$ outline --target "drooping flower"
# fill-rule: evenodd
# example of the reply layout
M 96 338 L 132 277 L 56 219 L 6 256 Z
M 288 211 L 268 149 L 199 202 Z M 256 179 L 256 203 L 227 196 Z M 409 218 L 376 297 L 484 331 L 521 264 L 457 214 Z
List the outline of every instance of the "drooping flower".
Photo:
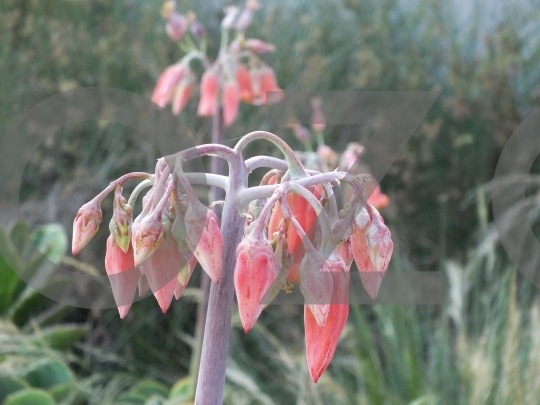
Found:
M 183 80 L 177 87 L 174 94 L 173 98 L 172 107 L 172 111 L 174 115 L 178 115 L 184 108 L 188 102 L 191 96 L 192 89 L 190 80 Z
M 234 81 L 230 81 L 226 83 L 223 89 L 223 112 L 224 122 L 226 126 L 230 126 L 234 121 L 238 113 L 238 109 L 240 101 L 240 90 L 238 84 Z
M 266 66 L 262 69 L 261 76 L 261 96 L 262 104 L 270 104 L 278 102 L 283 98 L 282 91 L 277 84 L 277 80 L 275 76 L 274 70 L 268 66 Z
M 198 108 L 198 115 L 203 116 L 212 116 L 217 105 L 218 98 L 219 84 L 219 79 L 216 73 L 212 69 L 208 69 L 203 75 L 201 79 L 200 90 L 200 98 Z
M 273 52 L 275 51 L 275 47 L 273 44 L 267 43 L 261 40 L 257 39 L 246 39 L 244 43 L 245 48 L 246 48 L 253 52 L 257 54 L 261 54 L 266 53 Z
M 239 64 L 236 70 L 236 78 L 240 91 L 241 98 L 243 102 L 251 103 L 253 99 L 253 96 L 251 90 L 251 85 L 250 76 L 249 72 L 247 68 L 244 64 Z
M 286 201 L 296 219 L 312 242 L 315 236 L 317 215 L 310 203 L 304 198 L 296 193 L 291 193 L 286 196 Z M 292 256 L 292 262 L 287 273 L 287 280 L 298 283 L 300 280 L 300 263 L 305 252 L 304 247 L 296 230 L 292 225 L 289 225 L 286 238 L 287 248 Z M 277 202 L 271 215 L 268 227 L 268 239 L 272 239 L 275 232 L 277 232 L 283 219 L 283 214 L 280 202 Z M 318 187 L 310 187 L 309 190 L 316 196 L 320 196 Z
M 185 66 L 178 62 L 177 64 L 167 67 L 160 76 L 154 89 L 151 100 L 162 108 L 171 102 L 175 93 L 176 87 L 188 72 L 187 72 Z
M 98 201 L 93 200 L 81 206 L 74 220 L 73 228 L 72 249 L 73 255 L 76 255 L 95 235 L 99 229 L 99 225 L 102 219 L 102 212 Z
M 114 237 L 110 235 L 107 240 L 105 260 L 105 267 L 111 285 L 114 298 L 117 305 L 120 316 L 123 319 L 127 314 L 132 304 L 137 287 L 140 274 L 138 269 L 135 266 L 133 249 L 130 243 L 128 252 L 124 252 L 115 241 Z
M 370 207 L 373 213 L 371 218 L 366 208 L 362 208 L 356 216 L 356 228 L 351 236 L 351 249 L 360 274 L 361 279 L 365 289 L 372 299 L 376 300 L 380 286 L 390 260 L 393 247 L 389 230 L 383 222 L 382 217 L 375 208 Z
M 332 294 L 333 284 L 332 276 L 329 272 L 332 266 L 320 253 L 305 255 L 301 263 L 300 270 L 300 288 L 305 299 L 306 305 L 310 310 L 319 326 L 324 327 L 329 313 Z
M 340 336 L 345 326 L 347 320 L 349 309 L 348 299 L 349 283 L 349 273 L 344 263 L 329 269 L 332 273 L 333 286 L 331 303 L 325 324 L 321 326 L 308 306 L 304 305 L 304 319 L 306 350 L 306 357 L 311 378 L 316 383 L 331 361 L 335 352 Z
M 149 285 L 164 314 L 168 310 L 175 292 L 175 288 L 177 280 L 177 276 L 181 268 L 187 263 L 187 259 L 180 251 L 177 244 L 170 231 L 164 234 L 162 242 L 156 251 L 141 264 L 141 268 L 147 279 Z
M 216 214 L 201 203 L 197 201 L 192 201 L 188 206 L 185 217 L 186 243 L 201 265 L 203 269 L 215 283 L 219 283 L 221 273 L 222 261 L 222 237 L 218 221 Z
M 253 326 L 258 318 L 264 307 L 261 301 L 276 278 L 275 267 L 275 259 L 274 252 L 267 240 L 248 236 L 238 245 L 236 256 L 236 263 L 234 275 L 234 283 L 238 302 L 240 318 L 245 332 L 247 333 Z

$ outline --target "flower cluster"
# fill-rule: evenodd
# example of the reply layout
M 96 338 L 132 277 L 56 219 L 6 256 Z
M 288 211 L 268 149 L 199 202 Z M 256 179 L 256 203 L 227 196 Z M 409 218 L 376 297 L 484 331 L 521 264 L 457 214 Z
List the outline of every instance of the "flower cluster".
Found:
M 280 289 L 286 289 L 290 283 L 298 284 L 305 299 L 304 319 L 307 360 L 311 377 L 316 383 L 331 360 L 348 315 L 349 269 L 354 259 L 360 272 L 362 282 L 368 294 L 375 300 L 389 263 L 393 248 L 390 232 L 378 211 L 365 199 L 359 182 L 353 182 L 356 195 L 342 211 L 337 213 L 331 184 L 301 187 L 287 179 L 271 173 L 267 184 L 279 184 L 274 196 L 263 203 L 263 208 L 248 211 L 248 217 L 252 222 L 246 229 L 244 237 L 238 247 L 234 281 L 242 324 L 246 333 L 251 329 L 264 307 L 276 296 Z
M 158 161 L 154 174 L 130 173 L 115 181 L 95 198 L 81 208 L 73 224 L 73 254 L 77 253 L 96 233 L 102 217 L 100 203 L 107 194 L 114 191 L 113 216 L 109 226 L 111 233 L 107 241 L 105 265 L 121 318 L 126 316 L 138 287 L 141 296 L 150 288 L 164 313 L 168 309 L 174 296 L 178 299 L 186 286 L 197 262 L 215 283 L 219 284 L 226 252 L 218 219 L 212 211 L 198 200 L 190 182 L 205 180 L 228 191 L 224 209 L 229 207 L 240 212 L 244 235 L 236 247 L 236 259 L 233 277 L 241 322 L 246 333 L 251 329 L 263 310 L 283 289 L 288 290 L 292 283 L 298 284 L 305 300 L 304 315 L 307 360 L 311 377 L 316 383 L 331 360 L 348 316 L 349 270 L 354 259 L 367 293 L 375 300 L 389 263 L 393 247 L 390 232 L 376 208 L 366 200 L 362 186 L 365 176 L 356 176 L 337 171 L 326 173 L 306 170 L 291 149 L 278 136 L 259 131 L 242 137 L 234 150 L 222 145 L 202 145 L 179 153 L 174 169 L 162 159 Z M 220 156 L 228 160 L 231 168 L 229 177 L 210 174 L 199 176 L 181 171 L 182 161 L 207 154 Z M 286 154 L 286 161 L 264 156 L 243 160 L 242 152 L 249 141 L 265 139 L 277 145 Z M 346 182 L 354 189 L 350 200 L 339 212 L 333 190 L 337 182 Z M 271 168 L 257 187 L 247 187 L 247 172 L 263 166 Z M 127 202 L 121 193 L 125 182 L 133 179 L 144 179 L 134 190 Z M 134 219 L 133 206 L 141 191 L 150 187 L 143 199 L 141 213 Z
M 101 217 L 100 203 L 114 185 L 115 191 L 113 216 L 109 226 L 111 233 L 107 241 L 105 268 L 110 280 L 113 294 L 121 319 L 126 316 L 133 301 L 137 288 L 141 297 L 150 289 L 156 298 L 163 312 L 167 311 L 174 296 L 178 300 L 189 281 L 197 262 L 216 284 L 220 282 L 222 251 L 222 238 L 216 214 L 201 203 L 195 196 L 192 189 L 188 187 L 189 195 L 178 192 L 169 169 L 164 160 L 159 159 L 155 174 L 131 173 L 117 180 L 90 202 L 81 207 L 74 222 L 72 248 L 73 254 L 77 254 L 92 238 L 97 232 Z M 122 195 L 122 189 L 125 182 L 140 178 L 146 178 L 133 192 L 128 203 Z M 142 211 L 134 220 L 132 208 L 140 192 L 147 187 L 151 187 L 142 200 Z
M 245 38 L 244 31 L 253 22 L 253 15 L 259 6 L 255 0 L 248 0 L 244 9 L 228 7 L 222 23 L 222 42 L 218 58 L 211 63 L 205 53 L 206 43 L 203 28 L 192 12 L 185 16 L 178 13 L 174 1 L 166 1 L 162 13 L 166 21 L 167 32 L 172 39 L 178 41 L 182 40 L 182 47 L 186 50 L 186 54 L 181 60 L 165 69 L 158 80 L 152 96 L 152 101 L 163 108 L 171 103 L 173 114 L 178 115 L 188 103 L 197 79 L 189 64 L 194 60 L 200 60 L 205 68 L 200 81 L 200 97 L 197 112 L 199 116 L 212 116 L 218 107 L 222 106 L 225 125 L 230 126 L 236 118 L 240 102 L 262 105 L 279 101 L 281 97 L 281 90 L 278 85 L 273 69 L 262 60 L 259 55 L 275 51 L 274 45 L 252 38 Z M 228 44 L 229 31 L 236 32 L 236 37 Z M 195 45 L 192 37 L 199 41 L 199 47 Z

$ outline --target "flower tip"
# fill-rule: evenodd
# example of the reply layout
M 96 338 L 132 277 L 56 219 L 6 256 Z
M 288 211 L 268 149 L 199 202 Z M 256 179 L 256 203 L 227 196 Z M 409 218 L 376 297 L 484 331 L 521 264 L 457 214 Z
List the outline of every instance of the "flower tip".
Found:
M 121 319 L 124 319 L 127 315 L 130 309 L 131 305 L 125 305 L 118 307 L 118 311 Z
M 158 303 L 164 315 L 166 313 L 170 306 L 171 302 L 160 302 L 158 299 Z
M 372 271 L 366 272 L 360 272 L 361 280 L 365 290 L 373 301 L 377 300 L 379 290 L 384 276 L 378 272 Z
M 318 382 L 321 376 L 323 371 L 321 370 L 315 370 L 311 368 L 309 369 L 310 375 L 310 376 L 313 382 L 316 383 Z

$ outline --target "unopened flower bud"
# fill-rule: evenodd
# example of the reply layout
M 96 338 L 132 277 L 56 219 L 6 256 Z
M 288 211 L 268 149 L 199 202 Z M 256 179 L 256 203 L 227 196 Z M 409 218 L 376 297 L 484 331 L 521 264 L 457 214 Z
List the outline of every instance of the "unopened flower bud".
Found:
M 389 232 L 383 222 L 381 227 L 382 218 L 378 212 L 373 208 L 374 215 L 371 219 L 366 209 L 362 208 L 356 216 L 356 228 L 351 237 L 351 250 L 355 261 L 358 268 L 363 285 L 367 293 L 373 300 L 377 299 L 379 289 L 391 255 L 393 247 Z M 371 236 L 368 242 L 368 232 Z M 374 260 L 378 262 L 376 268 Z M 372 222 L 376 222 L 375 226 Z
M 107 240 L 107 245 L 105 259 L 105 268 L 110 281 L 114 298 L 117 305 L 120 316 L 123 319 L 127 314 L 131 306 L 137 287 L 140 275 L 139 270 L 135 267 L 133 249 L 130 243 L 128 252 L 124 252 L 115 241 L 114 237 L 110 235 Z
M 260 239 L 249 236 L 238 245 L 236 256 L 236 263 L 234 275 L 234 283 L 238 302 L 240 318 L 245 332 L 247 333 L 253 326 L 265 306 L 260 303 L 276 278 L 275 267 L 275 258 L 273 249 L 266 239 Z
M 253 22 L 254 10 L 248 8 L 244 8 L 240 13 L 237 20 L 236 21 L 235 28 L 240 31 L 245 31 L 252 23 Z
M 228 29 L 232 29 L 235 21 L 240 11 L 237 7 L 233 6 L 230 6 L 225 8 L 225 16 L 223 19 L 221 24 L 222 28 Z
M 364 154 L 364 147 L 358 143 L 354 142 L 348 144 L 346 150 L 342 153 L 340 162 L 339 166 L 341 170 L 345 171 L 349 171 L 355 163 L 360 155 Z
M 383 276 L 386 271 L 392 255 L 393 247 L 393 243 L 391 238 L 391 234 L 382 217 L 374 207 L 373 210 L 374 214 L 371 223 L 366 232 L 366 240 L 368 249 L 368 253 L 375 270 Z
M 137 266 L 140 264 L 156 251 L 163 239 L 164 233 L 163 225 L 160 218 L 158 219 L 154 214 L 150 214 L 139 221 L 134 221 L 132 232 L 132 244 L 134 248 L 134 253 L 135 263 Z
M 238 108 L 240 100 L 240 91 L 238 85 L 235 81 L 231 81 L 226 83 L 223 90 L 223 112 L 224 122 L 226 126 L 230 126 L 234 121 L 236 117 L 238 112 Z
M 312 114 L 311 121 L 313 129 L 317 131 L 322 131 L 326 128 L 326 124 L 324 114 L 322 110 L 322 99 L 317 97 L 316 97 L 312 99 L 311 98 Z
M 197 201 L 198 202 L 189 204 L 185 217 L 186 241 L 189 248 L 193 253 L 201 265 L 203 269 L 215 283 L 219 283 L 221 273 L 222 261 L 222 237 L 217 217 L 215 213 Z
M 257 39 L 246 39 L 244 42 L 244 46 L 248 49 L 254 53 L 258 54 L 262 54 L 266 53 L 273 52 L 275 51 L 275 47 L 273 44 L 267 43 L 261 40 Z
M 309 130 L 304 126 L 299 124 L 295 124 L 293 127 L 293 131 L 295 136 L 297 140 L 303 143 L 306 143 L 310 141 L 310 137 L 311 137 Z
M 93 200 L 81 206 L 74 220 L 73 228 L 72 249 L 73 255 L 76 255 L 95 235 L 99 229 L 99 225 L 102 219 L 102 213 L 99 201 Z
M 208 69 L 203 75 L 201 79 L 200 90 L 200 98 L 198 108 L 198 115 L 203 116 L 212 116 L 216 107 L 219 88 L 219 80 L 215 72 L 211 69 Z
M 131 243 L 131 237 L 133 217 L 133 211 L 132 207 L 128 205 L 125 199 L 122 195 L 122 187 L 118 186 L 115 191 L 115 195 L 113 205 L 113 215 L 109 225 L 110 232 L 113 236 L 115 241 L 125 254 L 127 253 Z
M 171 13 L 175 12 L 176 8 L 176 1 L 174 0 L 168 0 L 163 3 L 161 10 L 161 15 L 163 19 L 168 20 L 171 14 Z
M 166 24 L 166 31 L 168 35 L 171 39 L 175 41 L 179 41 L 182 37 L 186 31 L 188 27 L 188 22 L 186 18 L 182 15 L 174 11 L 170 15 L 168 20 Z
M 197 20 L 196 20 L 190 23 L 190 31 L 194 38 L 200 39 L 203 38 L 206 34 L 204 26 Z

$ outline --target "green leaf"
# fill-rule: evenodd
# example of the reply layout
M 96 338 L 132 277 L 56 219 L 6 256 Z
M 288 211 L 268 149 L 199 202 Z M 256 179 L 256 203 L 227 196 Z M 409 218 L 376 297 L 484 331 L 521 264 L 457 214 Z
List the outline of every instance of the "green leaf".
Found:
M 176 382 L 171 389 L 169 394 L 169 398 L 179 400 L 188 400 L 191 393 L 192 378 L 188 376 L 188 377 L 183 378 Z
M 28 386 L 24 381 L 12 376 L 6 375 L 0 375 L 0 403 L 2 403 L 7 396 L 15 392 L 28 387 Z
M 15 291 L 19 283 L 22 283 L 16 272 L 20 272 L 20 260 L 7 236 L 4 231 L 0 228 L 0 312 L 6 311 L 12 303 L 15 298 Z M 10 264 L 16 266 L 15 271 L 11 268 Z
M 140 395 L 134 394 L 125 394 L 120 396 L 115 400 L 114 404 L 117 405 L 143 405 L 145 404 L 146 398 Z
M 67 350 L 72 348 L 74 344 L 84 336 L 88 331 L 88 327 L 77 325 L 61 325 L 41 330 L 39 335 L 35 336 L 32 340 L 32 342 L 57 350 Z
M 69 383 L 64 383 L 56 385 L 49 390 L 50 394 L 52 395 L 55 401 L 60 402 L 66 401 L 66 399 L 70 399 L 69 404 L 76 402 L 77 403 L 82 402 L 82 397 L 79 401 L 74 401 L 77 396 L 77 384 L 74 382 L 67 382 Z
M 165 385 L 153 381 L 143 381 L 134 386 L 129 392 L 134 394 L 142 396 L 146 399 L 150 398 L 153 395 L 158 395 L 163 398 L 167 398 L 169 391 Z
M 35 389 L 25 389 L 20 391 L 16 392 L 9 396 L 8 396 L 3 405 L 56 405 L 53 399 L 46 391 Z
M 31 386 L 45 389 L 49 389 L 57 385 L 74 381 L 73 375 L 70 369 L 63 363 L 55 359 L 42 359 L 33 364 L 30 371 L 26 374 L 25 378 Z
M 28 226 L 25 221 L 18 221 L 13 224 L 10 230 L 10 236 L 13 244 L 15 248 L 18 252 L 20 256 L 25 248 L 29 240 L 29 234 L 30 234 Z
M 62 257 L 66 254 L 68 247 L 68 239 L 62 224 L 46 224 L 35 229 L 31 236 L 31 240 L 38 250 L 42 252 L 49 260 L 56 264 L 60 263 Z
M 21 298 L 11 310 L 11 319 L 13 323 L 20 327 L 27 323 L 32 317 L 51 307 L 55 302 L 36 291 L 28 290 L 27 294 Z

